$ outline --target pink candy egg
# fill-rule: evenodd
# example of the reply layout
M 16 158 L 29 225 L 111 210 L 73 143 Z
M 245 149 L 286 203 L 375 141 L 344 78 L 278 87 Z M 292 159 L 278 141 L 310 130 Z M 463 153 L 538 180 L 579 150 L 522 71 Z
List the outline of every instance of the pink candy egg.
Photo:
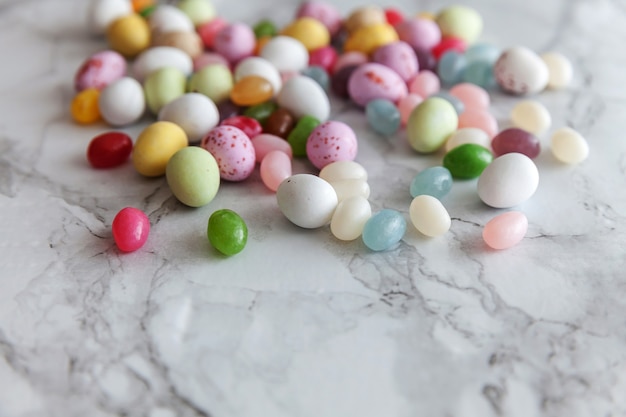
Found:
M 290 160 L 293 157 L 291 145 L 287 141 L 280 137 L 272 134 L 263 133 L 258 135 L 251 139 L 253 145 L 255 149 L 256 162 L 261 162 L 267 154 L 273 151 L 281 151 L 289 156 Z
M 123 56 L 116 52 L 112 51 L 103 51 L 93 55 L 82 64 L 75 76 L 75 87 L 76 91 L 81 91 L 90 88 L 102 89 L 111 83 L 125 76 L 127 68 L 126 61 Z
M 415 49 L 419 49 L 430 50 L 441 42 L 441 32 L 437 24 L 433 20 L 418 18 L 404 21 L 397 26 L 396 27 L 400 40 L 407 42 L 412 47 Z
M 256 44 L 256 39 L 254 33 L 250 27 L 242 23 L 235 23 L 225 27 L 218 32 L 214 40 L 214 50 L 226 58 L 231 64 L 235 64 L 245 58 L 253 55 Z
M 524 237 L 527 231 L 528 225 L 528 221 L 526 217 L 522 212 L 512 211 L 497 216 L 490 220 L 485 226 L 483 230 L 483 239 L 487 245 L 494 249 L 506 249 L 514 246 L 520 242 Z
M 440 81 L 437 75 L 431 71 L 427 70 L 422 70 L 410 81 L 409 86 L 409 92 L 416 94 L 424 98 L 428 97 L 439 92 L 440 88 Z
M 317 66 L 321 67 L 325 69 L 327 73 L 331 72 L 337 61 L 338 55 L 336 51 L 333 47 L 329 46 L 325 46 L 314 50 L 310 52 L 309 59 L 309 66 Z
M 131 207 L 126 207 L 118 212 L 112 223 L 112 231 L 114 240 L 121 252 L 132 252 L 137 250 L 143 246 L 147 240 L 150 229 L 150 223 L 148 218 L 141 210 Z
M 386 99 L 392 102 L 397 102 L 408 94 L 407 86 L 403 79 L 393 70 L 383 65 L 376 63 L 370 63 L 359 66 L 352 74 L 348 82 L 348 91 L 351 99 L 360 106 L 366 106 L 369 101 L 376 99 Z
M 309 136 L 306 145 L 306 149 L 307 157 L 314 166 L 320 169 L 333 162 L 340 161 L 351 161 L 355 159 L 358 148 L 357 139 L 355 134 L 351 127 L 342 122 L 336 121 L 328 121 L 315 128 Z
M 210 131 L 203 139 L 200 146 L 209 151 L 215 158 L 218 164 L 221 178 L 228 181 L 242 181 L 249 177 L 255 166 L 256 157 L 254 147 L 251 141 L 243 131 L 233 126 L 218 126 Z
M 194 72 L 198 71 L 206 66 L 214 64 L 221 64 L 227 67 L 231 66 L 230 65 L 229 61 L 221 55 L 216 53 L 206 52 L 193 59 L 193 68 Z
M 493 115 L 486 110 L 480 109 L 473 109 L 471 108 L 466 110 L 459 115 L 458 124 L 458 129 L 465 128 L 477 128 L 483 130 L 491 138 L 497 134 L 498 130 L 498 126 L 497 121 Z
M 342 19 L 341 14 L 333 5 L 320 1 L 304 1 L 296 13 L 296 18 L 305 17 L 311 17 L 320 21 L 328 30 L 333 37 L 340 29 L 342 25 Z
M 418 72 L 418 64 L 417 57 L 414 51 L 408 43 L 402 41 L 398 41 L 380 47 L 374 52 L 373 61 L 386 66 L 392 69 L 406 82 L 415 77 Z
M 279 150 L 274 150 L 265 155 L 260 164 L 260 173 L 262 181 L 267 188 L 275 192 L 278 188 L 281 182 L 292 175 L 291 157 L 285 153 Z
M 216 17 L 210 21 L 201 25 L 197 28 L 197 32 L 201 39 L 205 47 L 210 49 L 214 47 L 215 38 L 219 32 L 223 29 L 228 26 L 228 22 L 220 17 Z
M 464 105 L 466 109 L 488 109 L 490 104 L 490 97 L 486 90 L 479 86 L 471 83 L 460 83 L 450 89 L 450 94 L 460 100 Z
M 410 93 L 405 97 L 398 102 L 398 109 L 400 113 L 401 118 L 401 122 L 403 126 L 407 124 L 411 113 L 415 107 L 423 101 L 423 97 L 413 93 Z

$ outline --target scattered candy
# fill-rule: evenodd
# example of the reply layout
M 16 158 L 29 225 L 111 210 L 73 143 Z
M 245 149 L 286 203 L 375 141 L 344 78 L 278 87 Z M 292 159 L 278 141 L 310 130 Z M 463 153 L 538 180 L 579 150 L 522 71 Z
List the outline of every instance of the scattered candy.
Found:
M 132 151 L 133 147 L 132 139 L 127 134 L 120 132 L 106 132 L 95 137 L 91 140 L 87 149 L 87 159 L 93 168 L 110 168 L 118 166 L 127 161 Z
M 177 69 L 172 67 L 163 67 L 149 74 L 144 83 L 144 89 L 147 106 L 153 114 L 157 115 L 162 108 L 167 104 L 185 94 L 186 82 L 186 78 L 184 73 Z
M 493 137 L 491 144 L 495 156 L 499 156 L 508 153 L 516 152 L 523 154 L 532 159 L 536 158 L 540 152 L 540 143 L 538 138 L 531 133 L 525 130 L 517 128 L 510 128 L 502 131 Z
M 368 175 L 364 167 L 357 162 L 344 160 L 345 161 L 337 161 L 329 164 L 322 168 L 318 176 L 330 183 L 344 180 L 353 179 L 366 182 L 368 178 Z
M 297 72 L 302 70 L 307 67 L 309 60 L 309 55 L 305 46 L 299 41 L 293 38 L 286 36 L 276 36 L 269 41 L 261 50 L 260 56 L 274 65 L 279 72 Z
M 433 152 L 440 148 L 445 142 L 449 135 L 453 133 L 457 128 L 459 119 L 453 106 L 447 101 L 441 98 L 433 97 L 425 100 L 416 107 L 411 114 L 407 126 L 407 133 L 410 145 L 417 151 L 423 153 L 428 153 Z
M 249 177 L 254 170 L 256 159 L 254 147 L 249 137 L 240 129 L 234 126 L 222 125 L 211 130 L 202 140 L 200 146 L 207 150 L 214 156 L 218 163 L 220 176 L 224 180 L 237 182 L 242 181 Z
M 551 150 L 553 155 L 560 161 L 569 164 L 576 164 L 582 162 L 588 157 L 589 151 L 589 147 L 583 136 L 571 128 L 565 127 L 554 132 L 551 138 Z
M 150 29 L 144 18 L 137 14 L 128 14 L 113 21 L 107 28 L 107 40 L 112 49 L 117 52 L 128 58 L 133 58 L 150 46 Z
M 383 135 L 391 135 L 397 132 L 401 124 L 401 117 L 399 109 L 391 101 L 384 99 L 374 99 L 367 103 L 365 111 L 368 122 L 374 131 Z
M 471 179 L 479 177 L 484 170 L 493 160 L 493 155 L 489 150 L 482 146 L 470 143 L 466 143 L 456 147 L 449 151 L 445 156 L 443 160 L 444 167 L 448 169 L 454 178 L 465 179 Z
M 201 207 L 211 202 L 214 198 L 218 191 L 220 183 L 220 174 L 217 162 L 211 153 L 200 147 L 193 146 L 183 148 L 176 152 L 169 160 L 166 167 L 166 176 L 167 182 L 174 196 L 182 203 L 191 207 Z
M 243 78 L 252 75 L 256 75 L 261 77 L 268 81 L 271 84 L 274 94 L 278 94 L 282 87 L 282 80 L 278 69 L 271 63 L 265 59 L 260 57 L 249 57 L 239 62 L 235 68 L 234 73 L 234 79 L 236 83 Z
M 348 84 L 348 91 L 351 99 L 360 106 L 365 107 L 369 101 L 376 99 L 385 99 L 395 103 L 408 94 L 407 86 L 401 77 L 389 67 L 376 63 L 368 63 L 360 66 L 354 71 L 350 77 Z
M 505 213 L 501 214 L 491 219 L 484 227 L 482 235 L 485 242 L 491 248 L 500 250 L 507 249 L 516 245 L 523 239 L 527 231 L 528 225 L 528 221 L 526 217 L 523 213 L 515 211 Z
M 271 99 L 274 95 L 274 91 L 271 83 L 265 78 L 255 75 L 248 75 L 238 80 L 233 87 L 230 94 L 230 98 L 233 103 L 239 106 L 251 106 L 263 103 Z
M 159 46 L 157 47 L 152 47 L 142 52 L 134 61 L 132 65 L 132 74 L 138 81 L 143 82 L 148 75 L 157 70 L 164 67 L 170 67 L 175 68 L 182 72 L 185 76 L 191 75 L 193 68 L 192 60 L 188 54 L 177 48 L 169 46 Z
M 145 176 L 152 177 L 160 176 L 165 174 L 168 161 L 179 150 L 188 146 L 188 140 L 184 130 L 174 123 L 164 121 L 160 121 L 150 125 L 143 130 L 137 139 L 133 150 L 132 157 L 133 164 L 137 172 Z
M 124 126 L 134 123 L 139 120 L 145 111 L 146 105 L 143 87 L 135 79 L 128 77 L 124 77 L 111 83 L 101 91 L 98 100 L 98 107 L 103 119 L 112 126 Z
M 194 143 L 199 141 L 213 128 L 219 123 L 219 113 L 217 107 L 208 97 L 198 93 L 187 93 L 170 102 L 161 108 L 158 115 L 158 121 L 168 121 L 176 124 L 184 130 L 190 142 Z
M 132 252 L 141 248 L 147 240 L 150 230 L 150 223 L 148 218 L 141 210 L 131 207 L 126 207 L 117 213 L 112 223 L 112 232 L 115 243 L 122 252 Z
M 436 237 L 446 233 L 450 229 L 451 223 L 451 219 L 446 209 L 438 199 L 429 195 L 423 194 L 415 197 L 411 202 L 409 210 L 410 218 L 412 223 L 419 232 L 430 237 Z
M 369 185 L 366 181 L 359 179 L 345 179 L 341 180 L 329 182 L 333 187 L 337 193 L 338 201 L 340 202 L 348 198 L 356 196 L 360 196 L 365 198 L 369 198 L 370 194 L 370 189 Z
M 126 61 L 119 53 L 112 51 L 102 51 L 91 56 L 88 60 L 83 63 L 77 72 L 75 78 L 75 88 L 77 92 L 90 88 L 94 88 L 98 90 L 102 89 L 111 83 L 123 77 L 126 73 Z
M 535 192 L 539 183 L 539 176 L 537 168 L 531 159 L 524 155 L 519 153 L 509 153 L 494 159 L 492 163 L 487 166 L 482 173 L 479 178 L 477 186 L 478 195 L 483 202 L 488 205 L 495 208 L 508 208 L 516 206 L 529 199 Z
M 571 62 L 562 54 L 555 52 L 549 52 L 541 55 L 541 58 L 547 67 L 549 76 L 548 79 L 547 87 L 553 89 L 561 89 L 569 85 L 573 76 L 573 71 Z
M 541 135 L 549 129 L 551 125 L 551 115 L 545 106 L 539 102 L 532 100 L 525 100 L 516 104 L 511 113 L 511 120 L 515 126 L 537 135 Z
M 357 239 L 362 233 L 365 225 L 371 216 L 371 207 L 366 197 L 360 196 L 354 196 L 345 199 L 338 204 L 332 217 L 330 225 L 331 232 L 337 239 L 345 241 L 351 241 Z
M 293 156 L 302 157 L 307 155 L 307 142 L 309 137 L 313 131 L 320 123 L 318 119 L 312 116 L 307 115 L 299 119 L 297 123 L 288 136 L 287 140 L 293 151 Z
M 322 88 L 313 80 L 304 76 L 295 76 L 286 82 L 277 97 L 277 103 L 286 109 L 297 118 L 305 116 L 311 116 L 321 121 L 325 121 L 329 118 L 330 112 L 330 103 L 328 97 Z M 305 100 L 301 99 L 306 96 Z
M 73 120 L 81 124 L 91 124 L 101 120 L 101 115 L 98 102 L 99 101 L 100 91 L 94 88 L 88 88 L 78 93 L 73 99 L 70 108 L 70 110 Z
M 309 52 L 329 45 L 330 41 L 330 34 L 327 28 L 317 19 L 310 17 L 300 17 L 283 29 L 282 34 L 299 40 Z
M 445 151 L 449 152 L 453 149 L 463 144 L 470 143 L 482 146 L 487 149 L 491 149 L 491 140 L 487 133 L 481 129 L 475 128 L 460 128 L 450 135 L 447 140 L 445 146 Z
M 228 99 L 234 84 L 233 77 L 228 67 L 221 64 L 213 64 L 205 67 L 192 75 L 189 81 L 188 90 L 191 92 L 198 92 L 207 96 L 216 104 Z
M 538 93 L 546 87 L 549 77 L 548 67 L 540 57 L 533 51 L 525 47 L 513 47 L 503 52 L 499 59 L 495 62 L 494 72 L 497 82 L 504 91 L 515 95 L 532 94 Z
M 406 82 L 414 78 L 418 72 L 418 63 L 416 55 L 411 46 L 407 43 L 402 41 L 393 42 L 376 49 L 372 57 L 374 62 L 387 66 L 393 70 Z
M 214 212 L 209 219 L 207 229 L 207 236 L 209 241 L 213 247 L 226 256 L 231 256 L 241 252 L 245 247 L 247 243 L 248 233 L 248 229 L 244 220 L 234 211 L 227 209 L 222 209 Z
M 316 167 L 320 169 L 333 162 L 340 161 L 350 161 L 355 159 L 358 148 L 357 138 L 352 128 L 343 122 L 335 121 L 328 121 L 316 127 L 309 136 L 306 143 L 306 154 L 310 162 Z
M 452 187 L 453 182 L 451 173 L 447 168 L 438 166 L 425 169 L 418 173 L 413 179 L 410 186 L 410 193 L 413 198 L 417 197 L 419 195 L 429 195 L 441 200 L 444 196 L 448 194 Z
M 472 108 L 469 108 L 460 115 L 458 121 L 458 128 L 477 128 L 483 130 L 491 139 L 498 131 L 498 126 L 497 121 L 493 115 L 488 110 Z
M 473 9 L 465 6 L 458 5 L 454 6 L 450 6 L 442 10 L 436 17 L 436 22 L 440 29 L 443 36 L 460 38 L 468 44 L 471 44 L 477 40 L 482 31 L 483 23 L 480 14 Z
M 374 251 L 383 251 L 391 249 L 394 246 L 403 238 L 406 231 L 406 221 L 401 213 L 395 210 L 389 209 L 384 209 L 371 216 L 364 225 L 362 233 L 362 238 L 365 245 L 370 249 Z
M 436 74 L 429 70 L 421 70 L 416 76 L 409 84 L 409 92 L 417 94 L 423 98 L 428 97 L 440 91 L 440 81 Z
M 338 203 L 337 195 L 333 187 L 326 181 L 312 174 L 297 174 L 288 178 L 281 183 L 278 188 L 276 194 L 278 206 L 287 219 L 296 225 L 303 228 L 318 228 L 324 226 L 330 222 L 335 209 Z
M 283 181 L 292 175 L 291 159 L 290 155 L 280 150 L 272 150 L 263 157 L 260 164 L 260 176 L 265 186 L 270 190 L 275 192 Z

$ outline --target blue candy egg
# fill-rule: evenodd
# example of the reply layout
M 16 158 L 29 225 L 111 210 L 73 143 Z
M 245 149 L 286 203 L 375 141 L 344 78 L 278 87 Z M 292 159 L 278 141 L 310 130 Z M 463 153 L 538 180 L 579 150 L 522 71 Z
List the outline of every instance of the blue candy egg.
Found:
M 459 115 L 465 110 L 465 106 L 463 102 L 456 97 L 446 92 L 441 91 L 439 92 L 434 94 L 430 97 L 439 97 L 449 102 L 454 108 L 458 116 Z
M 434 166 L 426 169 L 418 173 L 411 182 L 410 189 L 410 193 L 413 198 L 419 195 L 429 195 L 441 200 L 451 189 L 453 181 L 451 173 L 447 168 L 440 166 Z
M 310 66 L 301 71 L 301 74 L 308 77 L 313 79 L 315 81 L 321 86 L 324 91 L 328 92 L 330 84 L 330 78 L 328 74 L 324 68 L 317 66 Z
M 406 231 L 407 225 L 405 218 L 400 212 L 390 209 L 384 209 L 373 215 L 366 223 L 363 230 L 362 237 L 364 244 L 370 249 L 374 251 L 383 251 L 389 249 L 399 242 L 403 237 Z
M 485 89 L 493 89 L 497 85 L 493 71 L 493 66 L 491 63 L 484 61 L 476 61 L 467 65 L 467 66 L 463 75 L 463 81 L 475 84 Z
M 473 45 L 472 45 L 466 50 L 465 55 L 468 64 L 478 61 L 484 61 L 493 64 L 495 63 L 501 54 L 502 51 L 497 46 L 486 43 L 478 43 Z
M 373 99 L 366 106 L 366 117 L 370 126 L 378 133 L 385 135 L 392 135 L 400 128 L 401 122 L 401 118 L 400 113 L 396 105 L 391 101 L 384 99 Z
M 442 83 L 451 86 L 461 82 L 467 63 L 464 55 L 455 51 L 448 51 L 442 55 L 438 63 L 437 72 Z

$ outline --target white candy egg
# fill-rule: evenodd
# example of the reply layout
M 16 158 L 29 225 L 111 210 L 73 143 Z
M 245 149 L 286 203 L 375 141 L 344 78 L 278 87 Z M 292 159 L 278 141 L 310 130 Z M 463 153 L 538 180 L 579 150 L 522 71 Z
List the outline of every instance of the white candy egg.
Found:
M 562 162 L 569 164 L 576 164 L 581 162 L 587 158 L 589 153 L 589 147 L 583 136 L 571 128 L 565 127 L 554 132 L 551 138 L 551 150 L 553 155 Z
M 459 146 L 467 143 L 479 145 L 489 149 L 491 148 L 491 140 L 488 134 L 480 128 L 460 128 L 450 135 L 446 141 L 445 148 L 446 153 Z
M 148 75 L 156 70 L 167 66 L 176 68 L 182 72 L 187 76 L 191 74 L 193 70 L 193 64 L 192 60 L 188 54 L 178 48 L 167 46 L 157 46 L 148 49 L 141 53 L 135 60 L 132 65 L 132 74 L 138 81 L 143 82 Z
M 541 55 L 541 58 L 547 66 L 549 74 L 548 88 L 555 89 L 560 89 L 568 86 L 572 80 L 573 74 L 573 68 L 569 59 L 560 53 L 554 52 L 549 52 Z
M 511 112 L 511 119 L 514 126 L 525 130 L 539 136 L 549 129 L 551 125 L 551 116 L 547 108 L 540 102 L 533 100 L 524 100 L 515 105 Z
M 100 112 L 104 120 L 112 126 L 123 126 L 131 124 L 139 120 L 145 111 L 146 104 L 143 87 L 137 80 L 129 77 L 123 77 L 110 84 L 101 91 L 98 102 Z
M 177 32 L 193 32 L 195 29 L 194 25 L 190 18 L 182 11 L 176 7 L 162 4 L 157 7 L 150 15 L 149 20 L 149 24 L 151 31 L 160 33 Z
M 411 203 L 409 211 L 411 221 L 418 231 L 427 236 L 434 237 L 444 234 L 450 229 L 451 223 L 451 219 L 448 212 L 441 202 L 436 198 L 426 194 L 416 196 Z
M 89 11 L 89 21 L 91 30 L 95 33 L 99 34 L 103 34 L 111 23 L 118 18 L 134 13 L 133 12 L 132 6 L 129 0 L 94 0 L 91 4 Z
M 326 181 L 312 174 L 296 174 L 283 181 L 278 188 L 276 194 L 278 205 L 282 213 L 293 223 L 303 228 L 319 228 L 329 223 L 336 208 L 338 203 L 337 195 L 333 187 Z
M 289 79 L 283 86 L 277 98 L 278 104 L 291 112 L 297 119 L 307 115 L 313 116 L 321 122 L 326 121 L 330 114 L 330 105 L 328 97 L 320 85 L 315 81 L 309 77 L 297 75 Z
M 508 208 L 516 206 L 529 199 L 535 192 L 538 186 L 539 180 L 539 174 L 536 166 L 531 159 L 520 153 L 507 153 L 493 160 L 483 171 L 478 180 L 477 188 L 480 199 L 486 204 L 492 207 L 499 208 Z
M 158 115 L 158 120 L 173 122 L 182 128 L 185 132 L 190 142 L 196 142 L 201 140 L 213 127 L 217 126 L 219 119 L 219 112 L 214 102 L 209 98 L 204 95 L 197 93 L 187 93 L 165 105 L 160 111 Z
M 240 80 L 242 78 L 251 75 L 256 75 L 265 78 L 272 86 L 276 95 L 282 89 L 282 80 L 279 72 L 274 65 L 264 58 L 258 57 L 250 57 L 244 59 L 237 64 L 234 73 L 235 82 Z
M 265 45 L 261 51 L 260 56 L 273 64 L 277 68 L 279 72 L 298 72 L 307 68 L 309 60 L 309 55 L 305 46 L 299 41 L 293 38 L 285 36 L 276 36 Z
M 365 224 L 371 216 L 371 207 L 367 199 L 361 196 L 356 196 L 343 200 L 338 204 L 332 217 L 330 225 L 331 233 L 339 240 L 349 241 L 357 239 L 362 233 Z
M 513 47 L 503 52 L 494 65 L 494 74 L 497 82 L 503 90 L 512 94 L 520 95 L 537 93 L 545 89 L 549 78 L 548 68 L 543 60 L 533 51 L 525 47 Z

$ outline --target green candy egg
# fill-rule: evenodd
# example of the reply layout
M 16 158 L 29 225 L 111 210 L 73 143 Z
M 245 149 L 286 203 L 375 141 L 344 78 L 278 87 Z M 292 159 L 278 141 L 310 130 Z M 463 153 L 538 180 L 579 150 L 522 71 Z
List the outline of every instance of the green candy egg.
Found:
M 193 207 L 200 207 L 205 205 L 212 201 L 217 193 L 220 183 L 220 174 L 218 165 L 212 154 L 203 148 L 193 146 L 183 148 L 175 153 L 169 160 L 166 167 L 166 174 L 167 182 L 172 192 L 177 199 L 184 204 Z
M 482 146 L 475 144 L 467 143 L 454 148 L 445 155 L 443 162 L 444 167 L 449 170 L 453 177 L 460 179 L 471 179 L 479 177 L 483 171 L 493 160 L 493 156 L 491 152 Z
M 245 221 L 239 215 L 233 211 L 228 209 L 222 209 L 214 212 L 210 217 L 208 222 L 207 233 L 208 238 L 212 246 L 216 248 L 221 253 L 228 256 L 234 255 L 242 251 L 247 243 L 248 231 Z
M 264 125 L 267 120 L 274 111 L 278 108 L 277 104 L 272 101 L 261 103 L 247 108 L 243 113 L 245 116 L 250 117 L 257 120 L 260 124 Z
M 298 120 L 296 125 L 289 134 L 287 138 L 288 143 L 291 145 L 293 155 L 297 157 L 302 157 L 307 155 L 306 150 L 306 145 L 308 138 L 313 130 L 320 124 L 319 120 L 312 116 L 307 115 Z
M 205 95 L 216 103 L 219 103 L 229 98 L 234 84 L 232 73 L 228 67 L 222 64 L 212 64 L 206 66 L 193 74 L 189 81 L 188 92 L 197 92 Z
M 169 67 L 164 67 L 150 73 L 144 83 L 144 91 L 147 105 L 153 114 L 157 114 L 162 107 L 185 93 L 186 78 L 184 73 L 177 68 Z
M 475 10 L 467 6 L 455 5 L 443 9 L 436 17 L 436 21 L 444 37 L 453 37 L 460 38 L 468 44 L 474 43 L 481 34 L 483 26 L 483 22 L 479 13 Z
M 406 129 L 409 142 L 412 147 L 417 151 L 423 153 L 430 153 L 439 149 L 445 142 L 450 134 L 456 131 L 458 123 L 458 116 L 453 106 L 447 100 L 437 97 L 432 97 L 426 99 L 415 108 L 410 114 Z
M 188 16 L 196 27 L 212 20 L 216 15 L 216 10 L 210 0 L 180 0 L 177 7 Z

